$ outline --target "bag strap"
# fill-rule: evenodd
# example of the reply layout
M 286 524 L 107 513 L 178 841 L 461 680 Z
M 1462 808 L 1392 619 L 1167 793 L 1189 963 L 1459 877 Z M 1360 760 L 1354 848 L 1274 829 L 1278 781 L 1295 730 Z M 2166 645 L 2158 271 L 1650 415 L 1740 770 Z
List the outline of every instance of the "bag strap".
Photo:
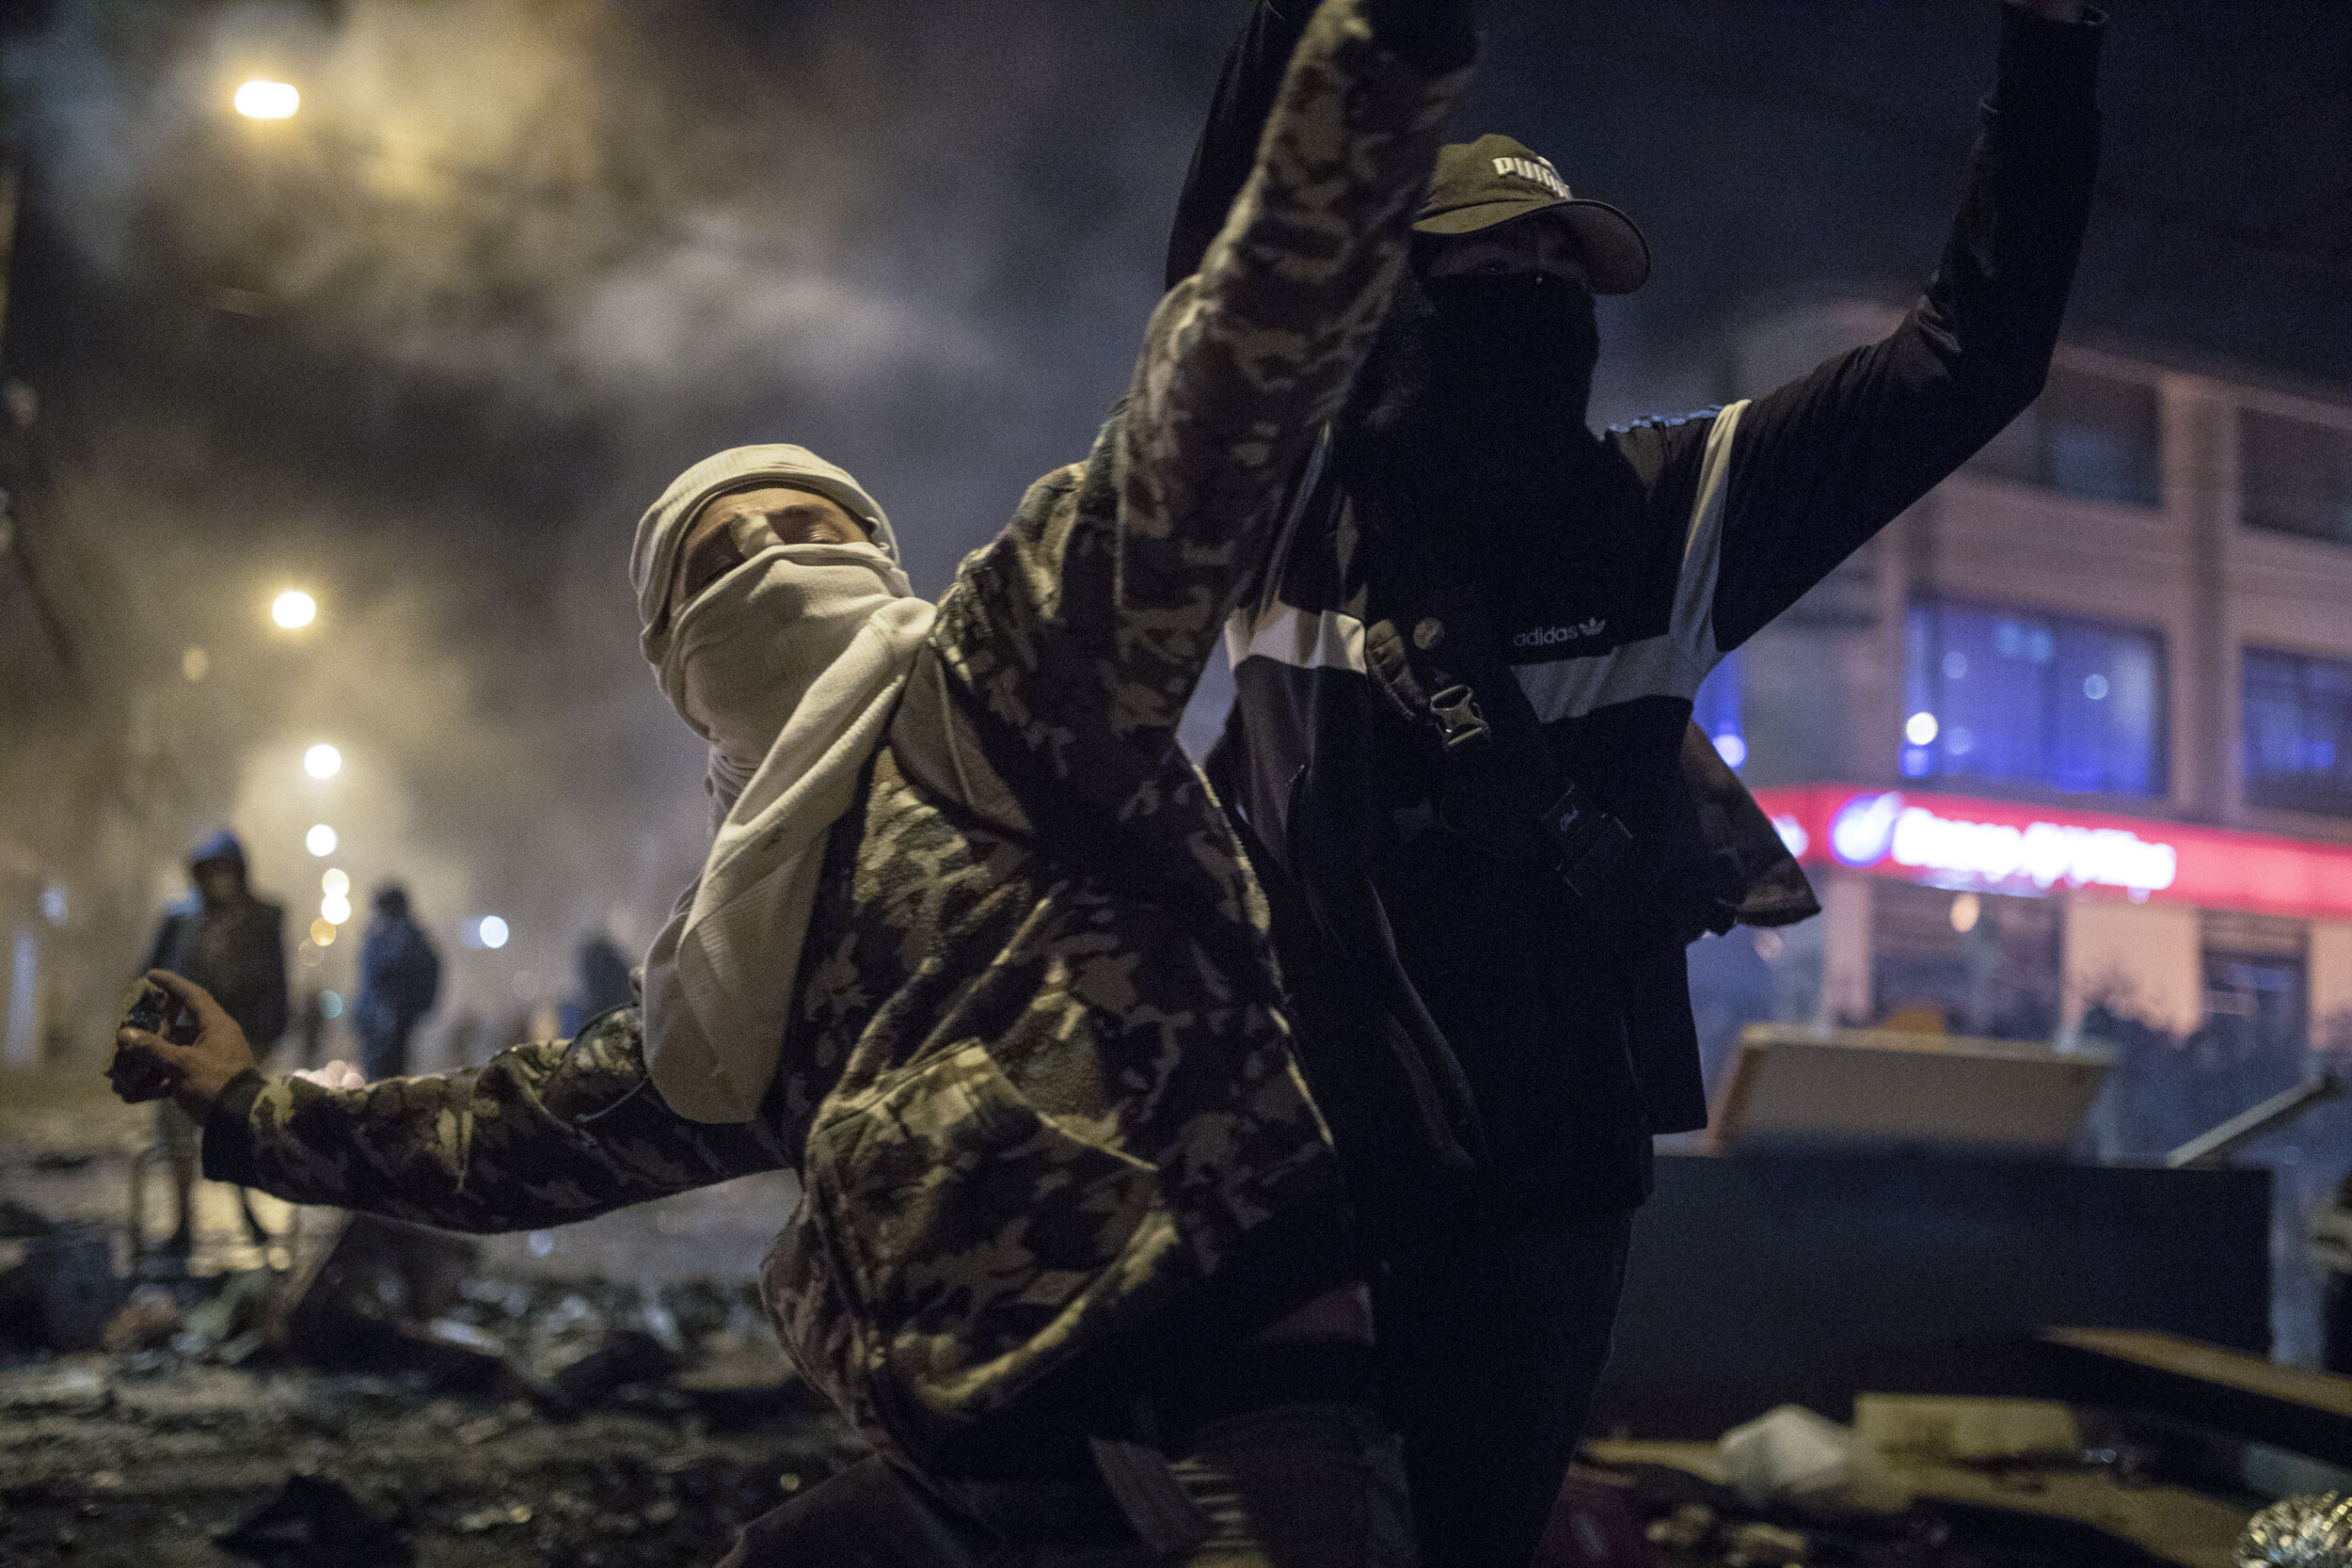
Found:
M 1406 585 L 1406 629 L 1387 619 L 1366 628 L 1366 666 L 1395 708 L 1434 736 L 1449 781 L 1449 825 L 1499 856 L 1543 860 L 1579 898 L 1590 900 L 1609 890 L 1626 871 L 1633 836 L 1554 758 L 1537 716 L 1502 653 L 1502 638 L 1475 583 L 1454 570 L 1415 532 L 1375 514 L 1369 535 L 1393 583 Z

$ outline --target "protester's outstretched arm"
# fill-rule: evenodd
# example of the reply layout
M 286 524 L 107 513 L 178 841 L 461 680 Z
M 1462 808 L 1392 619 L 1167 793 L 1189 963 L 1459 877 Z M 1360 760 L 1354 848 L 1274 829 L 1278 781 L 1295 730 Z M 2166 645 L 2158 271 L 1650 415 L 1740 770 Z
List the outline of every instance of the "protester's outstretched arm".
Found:
M 2068 0 L 2007 0 L 1997 72 L 1959 214 L 1937 271 L 1922 297 L 1888 339 L 1838 356 L 1756 402 L 1742 416 L 1734 440 L 1715 610 L 1715 640 L 1726 649 L 1746 639 L 1974 453 L 2035 398 L 2047 375 L 2089 216 L 2098 158 L 2097 59 L 2105 18 Z
M 161 974 L 151 976 L 192 1004 L 200 1026 L 193 1045 L 126 1030 L 124 1041 L 155 1053 L 179 1075 L 181 1105 L 202 1120 L 206 1177 L 262 1189 L 292 1202 L 338 1206 L 457 1230 L 505 1231 L 558 1225 L 788 1163 L 773 1119 L 724 1126 L 689 1122 L 667 1108 L 645 1076 L 636 1009 L 609 1013 L 578 1039 L 515 1046 L 478 1069 L 343 1088 L 259 1070 L 241 1031 L 199 987 Z
M 939 641 L 954 676 L 1059 776 L 1125 821 L 1152 807 L 1130 798 L 1174 745 L 1174 730 L 1248 569 L 1263 557 L 1285 481 L 1343 398 L 1404 264 L 1440 127 L 1476 47 L 1469 0 L 1326 0 L 1295 53 L 1251 176 L 1199 272 L 1169 293 L 1154 314 L 1130 391 L 1088 461 L 1035 486 L 1004 536 L 974 558 L 944 603 Z
M 1164 287 L 1171 289 L 1197 271 L 1252 172 L 1263 132 L 1295 48 L 1315 8 L 1314 0 L 1253 0 L 1249 20 L 1226 58 L 1206 123 L 1195 150 L 1171 228 Z

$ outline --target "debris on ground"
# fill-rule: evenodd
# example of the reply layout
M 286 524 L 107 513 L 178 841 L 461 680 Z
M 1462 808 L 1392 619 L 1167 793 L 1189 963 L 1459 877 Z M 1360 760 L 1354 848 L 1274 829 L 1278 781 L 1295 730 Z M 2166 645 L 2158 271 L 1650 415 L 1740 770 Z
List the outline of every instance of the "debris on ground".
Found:
M 763 1394 L 733 1384 L 723 1420 L 679 1384 L 709 1364 L 653 1384 L 620 1385 L 558 1420 L 525 1395 L 454 1393 L 417 1368 L 392 1374 L 320 1370 L 274 1352 L 230 1366 L 178 1353 L 171 1342 L 111 1354 L 0 1359 L 0 1561 L 16 1568 L 80 1568 L 88 1564 L 222 1568 L 238 1560 L 266 1568 L 307 1568 L 313 1562 L 470 1568 L 545 1563 L 557 1568 L 706 1568 L 724 1555 L 739 1527 L 862 1456 L 863 1444 L 803 1387 L 771 1383 Z M 605 1303 L 593 1315 L 609 1323 L 641 1291 L 602 1282 L 474 1281 L 467 1289 L 486 1323 L 467 1325 L 491 1343 L 526 1342 L 570 1300 Z M 660 1293 L 690 1348 L 713 1340 L 732 1357 L 723 1325 L 751 1307 L 747 1283 L 669 1287 Z M 639 1369 L 601 1338 L 605 1365 Z
M 0 1560 L 10 1567 L 273 1568 L 498 1568 L 525 1562 L 564 1568 L 705 1568 L 726 1553 L 737 1528 L 863 1455 L 863 1445 L 788 1369 L 750 1279 L 664 1283 L 483 1275 L 474 1243 L 411 1227 L 307 1211 L 292 1264 L 133 1284 L 117 1279 L 104 1227 L 58 1222 L 0 1198 Z
M 85 1223 L 54 1221 L 17 1202 L 0 1198 L 0 1343 L 64 1352 L 97 1350 L 124 1298 L 124 1286 L 115 1275 L 112 1238 L 103 1227 Z
M 295 1474 L 265 1502 L 230 1529 L 214 1538 L 224 1550 L 271 1568 L 404 1568 L 413 1558 L 408 1544 L 389 1521 L 372 1513 L 340 1481 L 316 1475 Z

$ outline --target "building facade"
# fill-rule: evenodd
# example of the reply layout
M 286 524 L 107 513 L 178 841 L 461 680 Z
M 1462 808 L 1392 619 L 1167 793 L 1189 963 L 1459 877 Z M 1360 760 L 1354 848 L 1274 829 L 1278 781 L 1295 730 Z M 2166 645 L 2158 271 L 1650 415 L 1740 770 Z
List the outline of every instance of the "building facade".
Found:
M 1743 1021 L 1764 1018 L 2105 1044 L 2119 1058 L 2092 1135 L 2102 1157 L 2153 1156 L 2319 1069 L 2352 1069 L 2352 404 L 2066 346 L 2037 405 L 1720 671 L 1701 698 L 1699 720 L 1754 785 L 1817 880 L 1826 913 L 1808 927 L 1703 943 L 1692 952 L 1694 990 L 1716 1069 Z M 2274 1247 L 2282 1357 L 2315 1358 L 2318 1281 L 2303 1260 L 2299 1219 L 2352 1168 L 2352 1113 L 2331 1105 L 2249 1152 L 2279 1169 L 2282 1216 Z M 1753 335 L 1738 380 L 1761 387 L 1889 324 L 1874 307 L 1836 307 L 1781 318 Z

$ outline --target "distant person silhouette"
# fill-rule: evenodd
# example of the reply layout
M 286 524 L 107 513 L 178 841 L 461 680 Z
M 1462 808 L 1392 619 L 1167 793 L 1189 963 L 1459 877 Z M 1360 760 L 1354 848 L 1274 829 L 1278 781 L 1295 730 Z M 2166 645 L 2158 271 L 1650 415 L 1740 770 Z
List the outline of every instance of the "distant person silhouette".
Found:
M 257 1053 L 266 1053 L 285 1031 L 290 1012 L 284 950 L 282 907 L 258 898 L 249 889 L 246 854 L 236 835 L 223 829 L 191 850 L 188 864 L 193 892 L 166 910 L 145 967 L 179 973 L 208 990 L 246 1034 Z M 193 1248 L 192 1196 L 198 1164 L 198 1127 L 176 1104 L 165 1100 L 157 1107 L 157 1139 L 171 1165 L 175 1197 L 175 1227 L 168 1247 L 169 1255 L 185 1259 Z
M 564 1006 L 562 1027 L 567 1035 L 576 1035 L 584 1023 L 613 1008 L 628 1005 L 636 1000 L 629 961 L 607 933 L 597 931 L 582 941 L 577 954 L 578 992 Z
M 439 957 L 412 915 L 407 892 L 399 883 L 385 883 L 373 899 L 373 914 L 359 954 L 359 988 L 353 1014 L 353 1029 L 358 1040 L 361 1069 L 369 1082 L 406 1075 L 412 1030 L 437 1000 L 440 968 Z

